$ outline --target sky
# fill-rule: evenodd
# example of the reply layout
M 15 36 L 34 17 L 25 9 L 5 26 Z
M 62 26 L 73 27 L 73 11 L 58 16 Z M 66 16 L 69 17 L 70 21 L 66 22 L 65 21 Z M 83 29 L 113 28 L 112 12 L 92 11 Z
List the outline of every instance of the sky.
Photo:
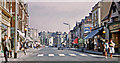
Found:
M 46 31 L 53 32 L 57 31 L 64 32 L 68 32 L 69 30 L 69 26 L 63 24 L 64 22 L 70 24 L 70 29 L 72 30 L 75 25 L 76 22 L 80 22 L 81 20 L 82 19 L 90 13 L 92 8 L 96 3 L 96 1 L 90 2 L 88 1 L 87 3 L 86 1 L 84 2 L 81 0 L 81 2 L 76 2 L 79 0 L 74 0 L 74 2 L 70 2 L 73 0 L 66 0 L 59 2 L 54 1 L 54 0 L 52 2 L 48 2 L 51 0 L 45 1 L 39 0 L 39 2 L 36 1 L 38 0 L 33 0 L 35 1 L 30 1 L 28 2 L 29 6 L 29 17 L 30 15 L 29 20 L 29 25 L 30 25 L 29 27 L 37 29 L 41 32 L 41 31 L 45 31 L 48 32 Z

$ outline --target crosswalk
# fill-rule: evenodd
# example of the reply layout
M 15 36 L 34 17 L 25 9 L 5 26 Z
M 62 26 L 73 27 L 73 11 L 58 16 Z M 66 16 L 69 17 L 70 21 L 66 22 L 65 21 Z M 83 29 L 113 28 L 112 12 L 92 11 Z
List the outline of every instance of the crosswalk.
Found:
M 64 54 L 59 54 L 59 56 L 64 57 L 66 55 Z
M 66 54 L 60 53 L 62 54 L 55 54 L 51 53 L 49 54 L 39 54 L 36 56 L 41 57 L 47 56 L 52 57 L 58 56 L 61 57 L 69 56 L 74 57 L 78 56 L 87 57 L 89 56 L 94 57 L 105 57 L 101 55 L 89 54 L 82 54 L 84 53 L 76 54 L 72 53 L 74 54 L 69 53 L 71 54 Z
M 83 54 L 79 54 L 82 56 L 87 56 L 89 55 Z
M 36 56 L 44 56 L 44 54 L 39 54 Z
M 47 56 L 49 56 L 53 57 L 54 55 L 55 54 L 50 54 Z
M 76 56 L 78 55 L 72 54 L 68 54 L 71 56 Z

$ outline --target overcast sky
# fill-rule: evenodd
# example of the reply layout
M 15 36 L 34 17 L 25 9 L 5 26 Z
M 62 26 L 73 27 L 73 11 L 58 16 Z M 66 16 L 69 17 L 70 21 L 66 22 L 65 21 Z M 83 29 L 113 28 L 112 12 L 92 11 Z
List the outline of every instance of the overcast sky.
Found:
M 78 22 L 83 18 L 90 13 L 92 8 L 95 4 L 97 2 L 69 2 L 65 1 L 67 2 L 29 2 L 29 13 L 30 17 L 29 21 L 30 19 L 29 25 L 30 23 L 30 27 L 38 29 L 38 31 L 48 31 L 53 32 L 57 31 L 66 32 L 64 31 L 68 32 L 69 29 L 68 26 L 67 26 L 62 23 L 66 22 L 70 24 L 71 26 L 71 28 L 72 30 L 75 25 L 76 21 L 78 21 Z

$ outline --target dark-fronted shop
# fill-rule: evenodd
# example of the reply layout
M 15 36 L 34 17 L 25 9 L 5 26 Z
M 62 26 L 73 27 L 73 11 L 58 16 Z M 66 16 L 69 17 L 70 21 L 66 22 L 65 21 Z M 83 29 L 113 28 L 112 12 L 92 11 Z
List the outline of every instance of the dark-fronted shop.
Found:
M 115 46 L 115 52 L 118 53 L 119 52 L 120 54 L 120 21 L 115 21 L 117 22 L 113 22 L 113 23 L 109 25 L 110 35 L 110 39 L 111 37 L 116 45 Z

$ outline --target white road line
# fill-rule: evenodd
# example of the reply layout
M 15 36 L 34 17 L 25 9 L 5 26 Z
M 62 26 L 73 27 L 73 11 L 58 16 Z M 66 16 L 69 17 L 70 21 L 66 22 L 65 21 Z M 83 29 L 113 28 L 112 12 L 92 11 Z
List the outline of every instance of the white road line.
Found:
M 74 54 L 68 54 L 71 56 L 77 56 Z
M 103 56 L 97 55 L 89 54 L 90 56 L 97 57 L 105 57 Z
M 38 48 L 38 50 L 41 50 L 41 48 Z
M 82 56 L 87 56 L 89 55 L 83 54 L 79 54 Z
M 53 54 L 48 54 L 48 56 L 53 57 L 55 55 Z
M 59 54 L 59 56 L 64 57 L 66 55 L 64 54 Z
M 36 56 L 44 56 L 44 54 L 39 54 Z
M 99 55 L 89 54 L 91 56 L 97 57 Z
M 97 56 L 98 57 L 106 57 L 104 56 L 99 56 L 101 55 Z

